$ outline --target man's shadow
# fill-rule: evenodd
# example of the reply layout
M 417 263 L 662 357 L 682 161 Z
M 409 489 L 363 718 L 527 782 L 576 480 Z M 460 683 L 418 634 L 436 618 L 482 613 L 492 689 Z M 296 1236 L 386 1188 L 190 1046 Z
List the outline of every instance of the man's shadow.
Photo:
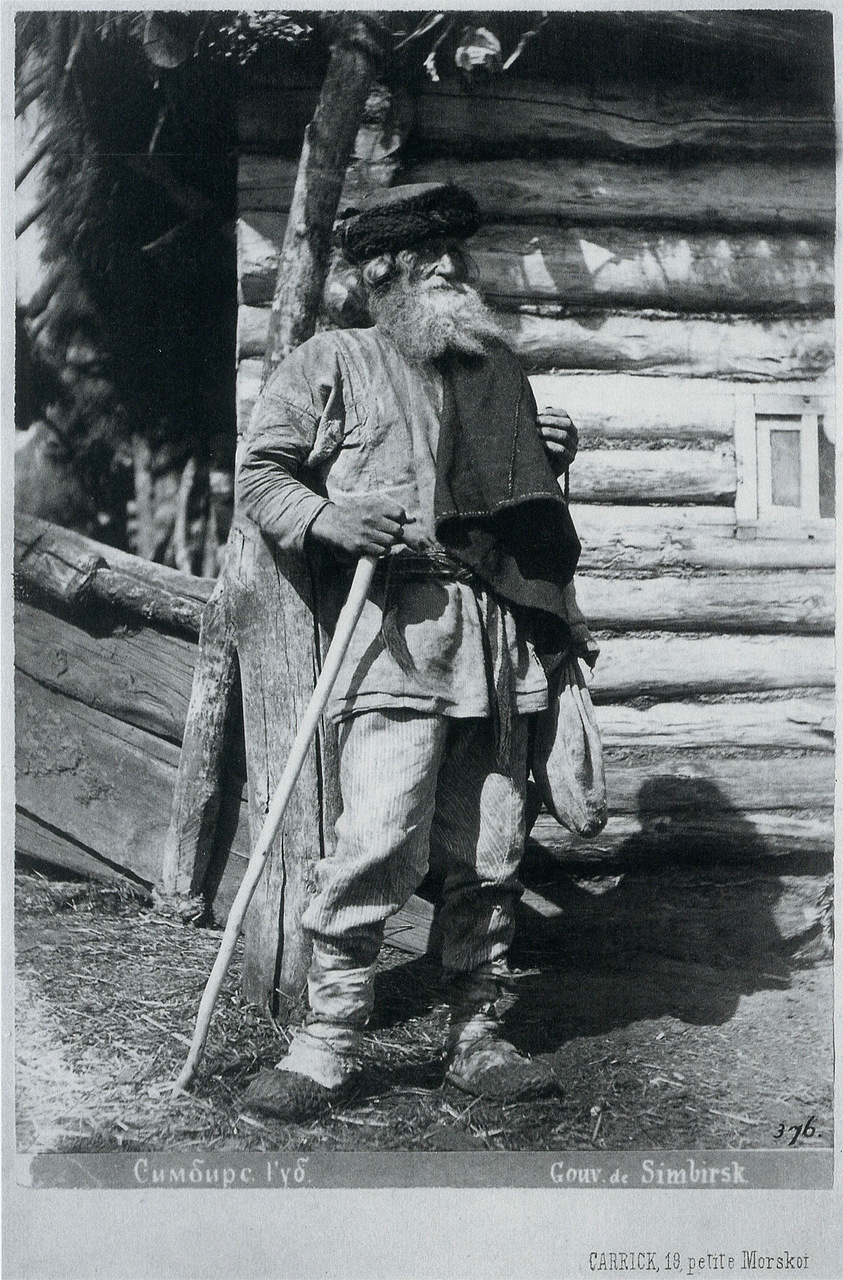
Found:
M 598 1035 L 642 1021 L 671 1016 L 690 1024 L 719 1026 L 734 1015 L 741 997 L 759 990 L 789 987 L 792 969 L 823 926 L 798 920 L 783 934 L 775 912 L 783 891 L 781 876 L 818 876 L 831 870 L 828 854 L 772 856 L 763 838 L 711 780 L 668 775 L 649 778 L 636 797 L 640 830 L 612 849 L 602 840 L 567 842 L 563 849 L 529 840 L 520 875 L 528 891 L 519 908 L 518 929 L 511 953 L 519 999 L 505 1019 L 506 1032 L 520 1048 L 530 1053 L 551 1052 L 572 1038 Z M 413 960 L 380 976 L 375 1018 L 381 1026 L 430 1011 L 442 997 L 436 978 L 435 955 Z M 422 891 L 435 900 L 436 876 L 431 875 Z

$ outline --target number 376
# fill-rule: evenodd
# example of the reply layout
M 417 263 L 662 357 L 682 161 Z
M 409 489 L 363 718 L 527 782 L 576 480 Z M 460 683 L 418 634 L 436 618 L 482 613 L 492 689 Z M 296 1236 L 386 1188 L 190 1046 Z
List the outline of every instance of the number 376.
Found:
M 787 1127 L 782 1122 L 774 1135 L 775 1140 L 781 1140 L 787 1132 L 793 1135 L 790 1139 L 787 1145 L 792 1146 L 796 1145 L 800 1138 L 811 1138 L 816 1136 L 816 1129 L 814 1125 L 816 1116 L 812 1115 L 801 1125 L 794 1125 Z

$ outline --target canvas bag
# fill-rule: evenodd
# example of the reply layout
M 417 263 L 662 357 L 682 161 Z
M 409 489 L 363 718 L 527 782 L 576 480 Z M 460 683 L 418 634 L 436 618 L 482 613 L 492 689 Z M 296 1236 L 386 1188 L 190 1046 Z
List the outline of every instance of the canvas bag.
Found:
M 549 812 L 561 825 L 582 836 L 596 836 L 607 822 L 607 795 L 602 744 L 591 698 L 578 658 L 571 656 L 564 661 L 550 685 L 547 710 L 536 717 L 532 755 L 532 774 Z

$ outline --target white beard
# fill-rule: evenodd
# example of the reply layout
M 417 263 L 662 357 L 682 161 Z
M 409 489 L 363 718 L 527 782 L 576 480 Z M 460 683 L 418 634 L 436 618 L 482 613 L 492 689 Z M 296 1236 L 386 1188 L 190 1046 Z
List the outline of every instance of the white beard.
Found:
M 403 275 L 369 297 L 369 308 L 376 325 L 391 337 L 407 360 L 415 364 L 435 359 L 450 351 L 468 355 L 479 355 L 504 337 L 500 326 L 475 289 L 463 283 L 430 286 L 428 281 L 418 281 Z

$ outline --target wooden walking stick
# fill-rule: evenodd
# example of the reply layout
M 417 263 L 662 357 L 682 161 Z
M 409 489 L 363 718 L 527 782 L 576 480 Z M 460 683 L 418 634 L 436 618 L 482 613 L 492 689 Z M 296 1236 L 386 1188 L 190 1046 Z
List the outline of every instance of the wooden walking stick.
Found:
M 228 969 L 248 907 L 265 865 L 270 848 L 277 833 L 308 751 L 317 731 L 319 720 L 329 697 L 369 592 L 377 561 L 375 557 L 364 557 L 358 562 L 348 596 L 338 618 L 334 634 L 312 696 L 299 727 L 287 762 L 273 797 L 265 820 L 229 914 L 220 947 L 201 1000 L 187 1060 L 176 1082 L 176 1089 L 186 1089 L 192 1079 L 204 1049 L 213 1012 L 224 977 Z

